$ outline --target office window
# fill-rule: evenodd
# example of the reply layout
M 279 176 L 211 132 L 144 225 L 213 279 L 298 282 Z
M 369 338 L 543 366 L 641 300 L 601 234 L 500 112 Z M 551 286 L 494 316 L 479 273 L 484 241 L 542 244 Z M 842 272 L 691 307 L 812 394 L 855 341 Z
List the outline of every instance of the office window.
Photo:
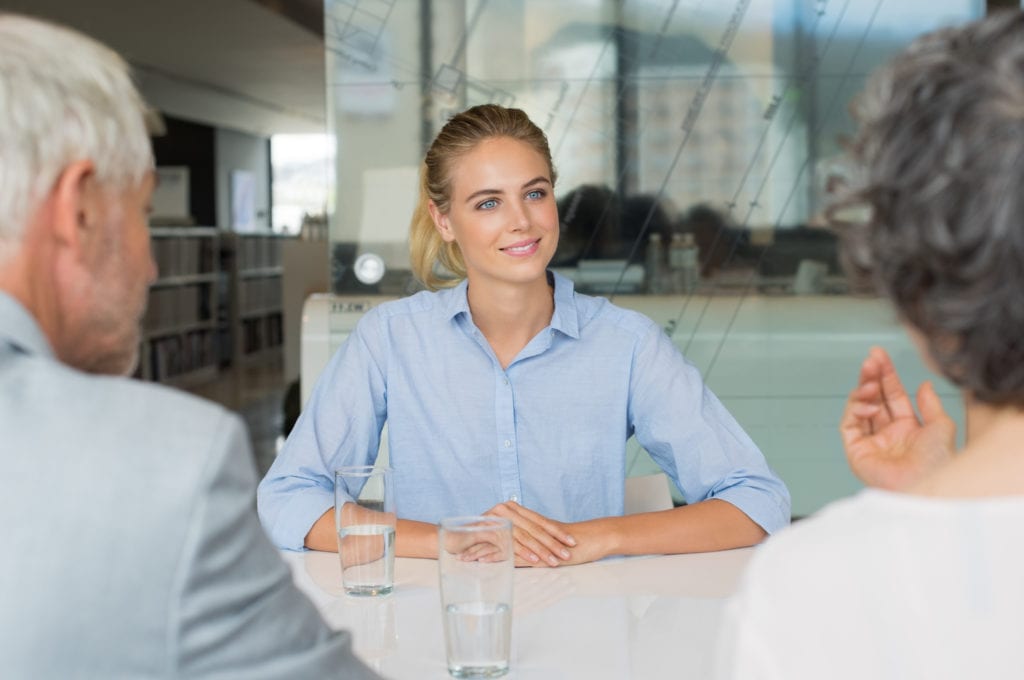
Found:
M 302 233 L 313 240 L 326 240 L 326 226 L 328 210 L 334 190 L 334 141 L 332 136 L 323 134 L 279 134 L 271 137 L 271 154 L 273 209 L 271 225 L 274 232 L 293 235 Z
M 853 132 L 847 106 L 870 72 L 924 31 L 982 16 L 986 6 L 978 0 L 487 0 L 326 0 L 329 122 L 337 141 L 336 201 L 330 219 L 333 288 L 337 293 L 404 295 L 419 288 L 408 272 L 407 230 L 418 192 L 418 167 L 426 146 L 450 115 L 471 105 L 490 101 L 522 108 L 547 132 L 559 175 L 560 245 L 552 267 L 575 280 L 577 288 L 644 312 L 661 324 L 790 485 L 798 516 L 858 488 L 843 459 L 835 423 L 869 344 L 887 345 L 911 385 L 928 376 L 888 309 L 880 301 L 852 294 L 838 264 L 835 236 L 820 221 L 826 179 L 837 170 L 841 136 Z M 375 284 L 360 283 L 351 266 L 362 253 L 379 254 L 387 270 Z M 956 390 L 940 381 L 940 393 L 957 419 Z M 639 453 L 626 462 L 631 475 L 653 465 Z M 678 250 L 696 246 L 696 267 Z
M 418 164 L 427 143 L 451 114 L 476 103 L 495 102 L 523 108 L 548 134 L 560 180 L 557 191 L 563 210 L 563 246 L 555 262 L 583 288 L 604 294 L 792 294 L 800 262 L 814 263 L 813 293 L 846 293 L 830 234 L 816 225 L 824 184 L 839 151 L 838 139 L 853 128 L 846 107 L 867 73 L 923 31 L 980 15 L 984 7 L 976 0 L 792 0 L 741 0 L 726 3 L 638 0 L 326 0 L 330 122 L 337 141 L 336 205 L 330 220 L 334 288 L 339 292 L 366 289 L 350 272 L 357 255 L 371 251 L 383 257 L 388 272 L 373 290 L 398 294 L 416 289 L 408 274 L 406 231 L 416 198 Z M 667 254 L 676 233 L 693 233 L 702 265 L 695 285 L 680 289 Z M 608 282 L 578 276 L 580 262 L 603 261 Z M 660 259 L 646 256 L 654 234 L 662 249 Z M 645 268 L 641 278 L 617 275 L 630 266 Z

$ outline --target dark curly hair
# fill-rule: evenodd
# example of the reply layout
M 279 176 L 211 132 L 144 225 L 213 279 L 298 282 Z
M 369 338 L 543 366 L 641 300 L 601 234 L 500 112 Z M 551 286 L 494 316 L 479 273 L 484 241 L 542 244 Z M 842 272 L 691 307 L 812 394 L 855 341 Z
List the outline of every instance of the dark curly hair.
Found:
M 856 168 L 850 188 L 828 212 L 844 240 L 843 258 L 851 277 L 871 280 L 878 291 L 892 301 L 902 319 L 921 332 L 938 367 L 953 382 L 987 404 L 1024 405 L 1024 13 L 1004 11 L 959 28 L 941 30 L 917 39 L 907 50 L 871 77 L 852 108 L 860 129 L 847 147 Z M 852 223 L 840 217 L 862 207 L 865 218 Z

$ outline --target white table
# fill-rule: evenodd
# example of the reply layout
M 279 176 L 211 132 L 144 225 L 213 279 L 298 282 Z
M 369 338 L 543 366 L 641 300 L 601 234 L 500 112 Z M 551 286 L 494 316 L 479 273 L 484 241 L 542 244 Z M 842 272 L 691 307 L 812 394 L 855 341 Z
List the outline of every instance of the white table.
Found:
M 724 600 L 734 589 L 754 549 L 743 549 L 715 553 L 611 559 L 596 563 L 552 569 L 517 569 L 515 574 L 510 678 L 613 680 L 675 677 L 709 678 Z M 283 553 L 299 588 L 309 595 L 331 626 L 353 631 L 355 653 L 386 678 L 447 679 L 436 560 L 396 559 L 396 592 L 384 598 L 352 598 L 342 592 L 337 554 L 318 552 L 294 553 Z

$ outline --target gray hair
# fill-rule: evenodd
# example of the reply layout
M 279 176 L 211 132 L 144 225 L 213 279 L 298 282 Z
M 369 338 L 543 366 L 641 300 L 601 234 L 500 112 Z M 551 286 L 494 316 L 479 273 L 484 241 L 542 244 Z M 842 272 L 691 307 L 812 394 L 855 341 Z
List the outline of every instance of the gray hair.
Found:
M 844 258 L 851 272 L 868 279 L 894 304 L 902 318 L 926 337 L 933 360 L 947 377 L 985 403 L 1024 405 L 1024 105 L 1024 13 L 1001 12 L 960 28 L 946 29 L 924 36 L 871 78 L 853 109 L 860 129 L 848 148 L 861 173 L 853 188 L 830 213 L 835 217 L 858 205 L 867 208 L 867 219 L 843 226 Z
M 77 31 L 27 17 L 0 13 L 0 254 L 19 242 L 26 224 L 64 168 L 75 160 L 92 160 L 100 183 L 113 189 L 137 185 L 154 164 L 144 120 L 145 106 L 130 77 L 127 64 L 113 51 Z

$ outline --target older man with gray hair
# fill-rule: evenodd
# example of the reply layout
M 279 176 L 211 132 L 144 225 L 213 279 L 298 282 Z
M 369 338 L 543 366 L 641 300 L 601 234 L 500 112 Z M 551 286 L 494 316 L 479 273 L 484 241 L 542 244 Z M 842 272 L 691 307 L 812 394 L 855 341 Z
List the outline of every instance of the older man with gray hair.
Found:
M 349 634 L 331 631 L 293 584 L 289 571 L 263 534 L 254 511 L 255 474 L 242 421 L 222 409 L 183 394 L 124 378 L 136 364 L 147 289 L 157 273 L 150 252 L 147 213 L 153 185 L 153 160 L 144 122 L 144 105 L 117 54 L 76 32 L 29 18 L 0 13 L 0 455 L 5 470 L 0 480 L 0 540 L 0 654 L 4 676 L 21 678 L 114 677 L 365 678 L 374 675 L 351 655 Z

